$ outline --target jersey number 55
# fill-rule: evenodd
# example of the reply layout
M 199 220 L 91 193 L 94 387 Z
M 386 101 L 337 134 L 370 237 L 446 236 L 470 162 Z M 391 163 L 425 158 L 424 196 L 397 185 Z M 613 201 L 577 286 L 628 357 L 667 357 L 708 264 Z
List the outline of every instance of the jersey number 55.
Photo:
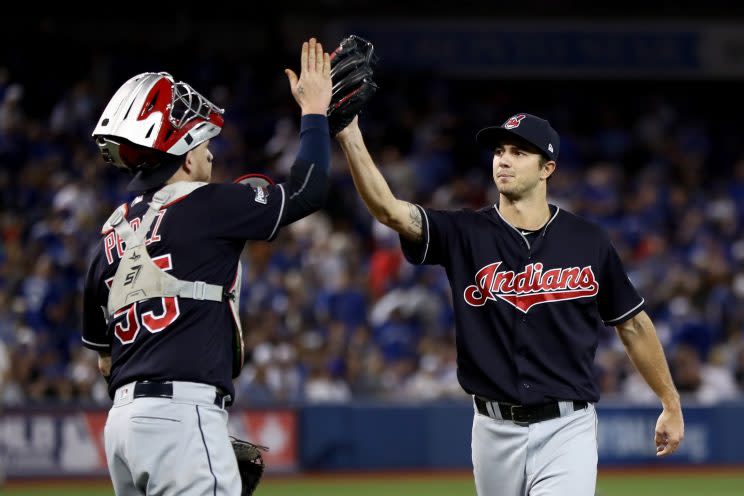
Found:
M 179 317 L 180 313 L 177 297 L 162 297 L 158 299 L 155 298 L 134 303 L 115 312 L 113 316 L 114 322 L 114 335 L 123 344 L 128 344 L 134 341 L 142 328 L 153 334 L 163 331 Z M 155 264 L 164 271 L 168 271 L 173 268 L 170 253 L 152 259 Z M 114 278 L 110 278 L 106 282 L 109 287 Z

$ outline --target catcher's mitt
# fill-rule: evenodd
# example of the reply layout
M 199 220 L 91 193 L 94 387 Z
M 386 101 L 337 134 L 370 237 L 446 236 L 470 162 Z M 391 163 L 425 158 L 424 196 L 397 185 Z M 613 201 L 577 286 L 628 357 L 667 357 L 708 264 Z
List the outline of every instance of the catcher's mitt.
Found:
M 342 40 L 340 44 L 330 56 L 331 62 L 332 96 L 327 113 L 331 135 L 334 136 L 346 127 L 368 102 L 375 93 L 378 87 L 372 78 L 373 74 L 373 67 L 377 60 L 374 54 L 373 44 L 355 35 L 350 35 Z
M 267 447 L 255 444 L 230 436 L 231 443 L 236 457 L 242 484 L 241 496 L 248 496 L 252 495 L 259 483 L 264 471 L 264 463 L 261 452 L 268 451 Z

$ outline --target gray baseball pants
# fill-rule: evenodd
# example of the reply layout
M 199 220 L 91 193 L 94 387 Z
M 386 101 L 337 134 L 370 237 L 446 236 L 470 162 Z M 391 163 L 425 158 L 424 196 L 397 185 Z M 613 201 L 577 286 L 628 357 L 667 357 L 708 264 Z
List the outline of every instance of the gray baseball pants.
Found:
M 472 458 L 477 495 L 482 496 L 594 496 L 597 473 L 597 416 L 593 405 L 589 403 L 586 408 L 574 411 L 571 402 L 561 402 L 561 411 L 563 416 L 527 425 L 501 419 L 497 408 L 491 417 L 475 412 L 472 430 Z
M 241 483 L 236 460 L 228 435 L 226 410 L 215 405 L 215 388 L 209 385 L 186 382 L 173 382 L 173 398 L 133 397 L 134 383 L 118 388 L 104 430 L 107 461 L 116 496 L 238 496 L 241 492 Z

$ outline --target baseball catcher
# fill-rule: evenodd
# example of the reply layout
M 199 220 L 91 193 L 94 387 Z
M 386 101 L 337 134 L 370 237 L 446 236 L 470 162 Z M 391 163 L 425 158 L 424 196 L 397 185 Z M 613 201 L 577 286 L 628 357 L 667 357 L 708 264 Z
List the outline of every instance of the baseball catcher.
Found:
M 259 483 L 264 471 L 264 463 L 261 451 L 268 451 L 267 447 L 241 440 L 231 436 L 230 439 L 237 461 L 242 484 L 241 496 L 251 496 Z
M 355 35 L 350 35 L 342 40 L 340 44 L 330 56 L 331 62 L 332 96 L 327 113 L 330 132 L 333 137 L 348 125 L 374 95 L 378 86 L 372 78 L 373 74 L 373 67 L 377 61 L 372 43 Z
M 105 161 L 135 175 L 128 188 L 139 196 L 116 208 L 104 225 L 83 286 L 82 344 L 99 352 L 99 369 L 108 379 L 108 393 L 113 404 L 107 415 L 105 453 L 114 491 L 121 496 L 167 494 L 250 496 L 263 476 L 265 452 L 260 446 L 227 437 L 228 410 L 236 398 L 234 379 L 243 366 L 245 351 L 240 324 L 241 256 L 248 242 L 273 241 L 282 228 L 319 210 L 327 198 L 331 149 L 327 113 L 332 93 L 330 55 L 314 37 L 302 43 L 299 75 L 289 67 L 284 71 L 301 117 L 297 154 L 285 181 L 279 184 L 254 174 L 239 179 L 239 184 L 212 182 L 213 171 L 219 170 L 210 146 L 224 125 L 223 111 L 190 85 L 165 72 L 140 73 L 129 79 L 117 90 L 102 113 L 92 135 Z M 186 418 L 195 420 L 187 430 L 175 427 Z M 148 422 L 130 422 L 139 415 Z

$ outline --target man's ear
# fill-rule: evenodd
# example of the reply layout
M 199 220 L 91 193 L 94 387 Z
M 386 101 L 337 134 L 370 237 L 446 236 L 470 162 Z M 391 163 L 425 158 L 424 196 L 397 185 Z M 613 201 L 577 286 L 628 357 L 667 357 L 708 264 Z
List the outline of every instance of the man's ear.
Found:
M 548 179 L 552 175 L 555 170 L 557 166 L 555 161 L 550 160 L 544 163 L 542 167 L 540 172 L 543 179 Z
M 192 160 L 192 150 L 189 150 L 185 155 L 183 163 L 181 167 L 188 174 L 190 174 L 192 169 L 191 170 Z

